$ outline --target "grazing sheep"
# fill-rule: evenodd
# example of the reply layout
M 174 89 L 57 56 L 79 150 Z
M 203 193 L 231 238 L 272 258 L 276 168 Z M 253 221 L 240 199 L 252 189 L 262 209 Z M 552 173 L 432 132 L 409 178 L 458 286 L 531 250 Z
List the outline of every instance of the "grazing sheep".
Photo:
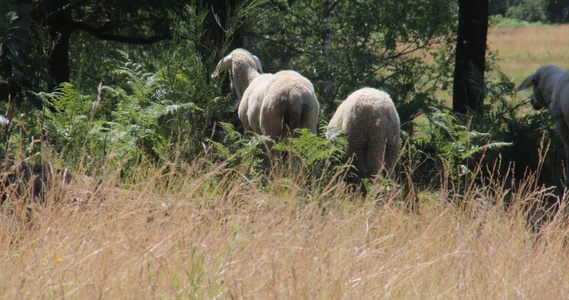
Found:
M 393 177 L 393 170 L 399 155 L 400 147 L 400 120 L 393 102 L 387 93 L 371 88 L 363 88 L 352 93 L 337 109 L 329 123 L 328 135 L 332 127 L 343 129 L 347 145 L 347 154 L 354 157 L 353 163 L 357 170 L 359 177 L 368 178 L 377 175 L 381 172 L 388 176 Z
M 246 50 L 242 49 L 236 49 L 219 62 L 212 77 L 216 77 L 228 68 L 231 84 L 231 88 L 237 95 L 240 100 L 238 114 L 245 128 L 245 135 L 252 133 L 270 136 L 277 141 L 284 137 L 291 137 L 295 128 L 308 128 L 312 133 L 316 133 L 319 111 L 319 105 L 317 101 L 312 83 L 295 71 L 281 71 L 274 74 L 262 74 L 262 67 L 259 59 Z
M 569 177 L 569 70 L 565 71 L 554 65 L 547 65 L 540 68 L 534 73 L 527 77 L 516 89 L 516 91 L 521 91 L 533 86 L 533 93 L 531 99 L 531 104 L 534 109 L 539 110 L 544 107 L 548 107 L 552 119 L 564 145 L 565 153 L 565 174 Z M 566 178 L 565 185 L 568 183 Z

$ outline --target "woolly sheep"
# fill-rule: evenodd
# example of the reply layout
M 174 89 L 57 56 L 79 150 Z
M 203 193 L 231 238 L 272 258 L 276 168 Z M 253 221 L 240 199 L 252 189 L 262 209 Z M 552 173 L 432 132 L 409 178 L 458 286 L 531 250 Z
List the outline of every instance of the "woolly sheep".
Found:
M 242 49 L 236 49 L 218 63 L 217 67 L 212 77 L 216 77 L 228 68 L 232 89 L 240 100 L 238 115 L 244 126 L 246 136 L 251 133 L 267 135 L 276 140 L 292 135 L 295 128 L 308 128 L 312 133 L 316 133 L 319 111 L 319 105 L 316 98 L 314 88 L 311 82 L 297 72 L 288 70 L 278 72 L 274 74 L 262 74 L 262 67 L 259 59 L 246 50 Z
M 372 177 L 382 172 L 386 175 L 391 176 L 399 155 L 400 147 L 400 120 L 394 104 L 387 93 L 373 88 L 363 88 L 352 93 L 337 109 L 329 123 L 328 134 L 329 136 L 333 127 L 343 129 L 347 145 L 347 155 L 354 155 L 353 165 L 357 168 L 359 176 L 363 178 Z
M 516 91 L 521 91 L 533 86 L 533 93 L 531 99 L 531 104 L 534 109 L 539 110 L 544 107 L 548 107 L 551 116 L 564 145 L 565 153 L 565 174 L 569 177 L 569 70 L 565 71 L 558 67 L 553 65 L 541 66 L 537 71 L 526 78 L 516 89 Z

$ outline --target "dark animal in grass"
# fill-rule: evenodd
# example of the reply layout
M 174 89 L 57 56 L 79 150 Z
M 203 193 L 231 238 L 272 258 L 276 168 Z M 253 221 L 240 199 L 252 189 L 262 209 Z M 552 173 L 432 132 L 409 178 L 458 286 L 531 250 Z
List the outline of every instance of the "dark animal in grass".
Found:
M 32 200 L 41 203 L 45 202 L 45 194 L 46 190 L 53 186 L 55 180 L 60 180 L 65 183 L 69 183 L 72 177 L 68 170 L 58 170 L 54 169 L 48 165 L 42 164 L 37 164 L 29 163 L 8 158 L 0 158 L 0 194 L 1 192 L 0 203 L 3 204 L 10 196 L 24 197 L 26 201 Z

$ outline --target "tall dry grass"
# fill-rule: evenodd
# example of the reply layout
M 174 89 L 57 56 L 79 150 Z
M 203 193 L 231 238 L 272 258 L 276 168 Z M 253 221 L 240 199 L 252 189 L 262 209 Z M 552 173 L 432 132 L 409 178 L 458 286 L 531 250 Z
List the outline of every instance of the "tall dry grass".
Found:
M 560 299 L 569 295 L 569 257 L 566 243 L 568 229 L 559 217 L 537 232 L 528 228 L 523 203 L 538 199 L 544 192 L 539 190 L 521 190 L 511 196 L 512 207 L 507 212 L 500 204 L 507 195 L 499 182 L 472 190 L 461 209 L 450 201 L 453 190 L 423 191 L 416 195 L 421 202 L 417 212 L 409 212 L 401 188 L 379 185 L 372 187 L 365 202 L 356 195 L 344 193 L 345 188 L 341 180 L 334 180 L 315 193 L 297 168 L 276 168 L 268 175 L 274 182 L 264 186 L 259 178 L 247 177 L 238 169 L 228 170 L 224 166 L 208 167 L 199 160 L 192 164 L 174 168 L 144 165 L 130 178 L 119 180 L 118 172 L 95 179 L 76 175 L 70 185 L 57 185 L 46 192 L 47 204 L 33 214 L 29 222 L 14 219 L 5 212 L 0 228 L 0 294 L 5 299 L 58 298 L 85 299 L 99 298 L 114 299 L 180 298 L 227 299 L 391 299 L 414 298 L 492 299 L 501 298 Z

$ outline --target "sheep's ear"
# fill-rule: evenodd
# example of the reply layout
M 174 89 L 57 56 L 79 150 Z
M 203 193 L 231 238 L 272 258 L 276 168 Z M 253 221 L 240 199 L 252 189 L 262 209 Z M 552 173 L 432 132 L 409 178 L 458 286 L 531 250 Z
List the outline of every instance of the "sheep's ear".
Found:
M 252 57 L 255 62 L 257 70 L 259 73 L 263 73 L 262 68 L 261 62 L 260 61 L 258 57 L 254 55 Z
M 219 74 L 231 66 L 232 62 L 232 56 L 230 55 L 228 55 L 219 62 L 213 74 L 212 73 L 212 78 L 219 76 Z
M 536 78 L 535 74 L 528 76 L 516 89 L 515 91 L 521 91 L 534 86 L 535 80 L 536 82 Z

